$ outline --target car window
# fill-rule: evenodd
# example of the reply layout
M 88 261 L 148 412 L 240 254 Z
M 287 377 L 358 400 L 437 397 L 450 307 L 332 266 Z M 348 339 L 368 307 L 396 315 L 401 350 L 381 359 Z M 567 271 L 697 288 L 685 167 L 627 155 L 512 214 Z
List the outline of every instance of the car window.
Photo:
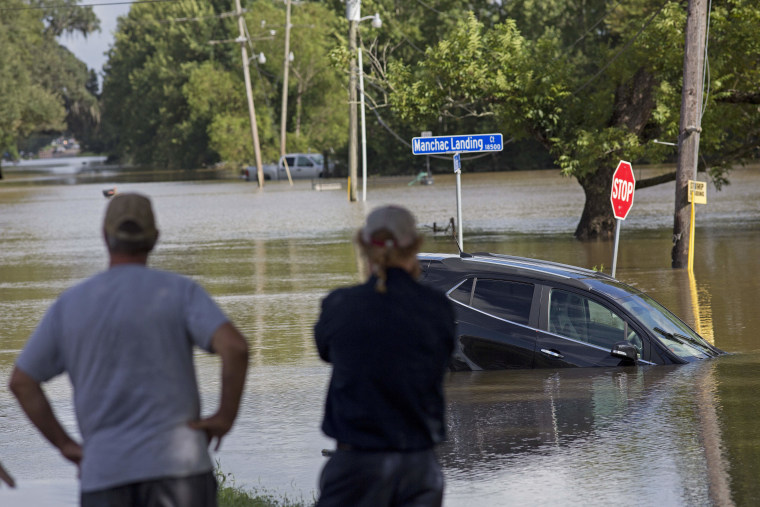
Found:
M 309 167 L 313 167 L 314 163 L 310 158 L 302 156 L 297 157 L 297 165 L 300 166 L 305 167 L 303 166 Z
M 640 321 L 654 332 L 658 340 L 676 354 L 684 359 L 696 358 L 700 359 L 716 355 L 707 342 L 698 334 L 671 312 L 650 297 L 644 294 L 639 294 L 621 301 L 622 305 L 637 317 Z
M 636 347 L 641 357 L 643 353 L 643 342 L 640 336 L 628 326 L 626 321 L 609 308 L 592 299 L 573 293 L 557 289 L 553 289 L 550 294 L 549 315 L 549 331 L 557 334 L 602 347 L 611 349 L 615 343 L 626 340 Z
M 474 292 L 472 297 L 471 306 L 491 315 L 522 324 L 528 324 L 529 320 L 534 288 L 532 284 L 502 280 L 484 279 L 476 279 Z
M 288 167 L 293 167 L 295 164 L 295 157 L 289 156 L 287 157 L 285 157 Z
M 491 279 L 471 278 L 464 281 L 449 293 L 450 298 L 461 303 L 497 317 L 523 324 L 528 324 L 530 315 L 534 288 L 532 284 L 526 283 Z

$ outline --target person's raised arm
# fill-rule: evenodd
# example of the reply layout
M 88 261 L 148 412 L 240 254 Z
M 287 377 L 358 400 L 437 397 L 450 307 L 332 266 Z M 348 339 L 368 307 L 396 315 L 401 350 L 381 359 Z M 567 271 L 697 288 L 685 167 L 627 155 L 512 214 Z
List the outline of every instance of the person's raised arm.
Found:
M 10 389 L 17 399 L 21 407 L 31 421 L 39 430 L 61 453 L 67 459 L 78 465 L 82 457 L 82 449 L 80 444 L 75 441 L 67 434 L 54 414 L 51 406 L 40 384 L 33 378 L 17 367 L 13 371 L 9 384 Z
M 231 323 L 227 322 L 219 327 L 212 337 L 211 345 L 212 351 L 220 356 L 222 363 L 222 384 L 219 408 L 214 414 L 206 418 L 189 423 L 192 428 L 206 431 L 210 445 L 213 439 L 217 439 L 215 450 L 219 449 L 222 437 L 230 430 L 237 415 L 245 381 L 248 362 L 248 345 L 245 338 Z

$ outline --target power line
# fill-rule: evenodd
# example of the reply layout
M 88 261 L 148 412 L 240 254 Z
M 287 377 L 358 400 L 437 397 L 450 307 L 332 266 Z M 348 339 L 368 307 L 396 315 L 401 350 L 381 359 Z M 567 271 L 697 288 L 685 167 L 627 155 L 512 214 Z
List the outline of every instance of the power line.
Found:
M 0 11 L 40 10 L 43 10 L 55 8 L 69 8 L 71 9 L 85 7 L 108 6 L 128 5 L 135 4 L 166 3 L 174 3 L 180 0 L 134 0 L 130 1 L 126 1 L 110 3 L 75 4 L 67 5 L 63 4 L 57 5 L 44 5 L 34 6 L 12 7 L 0 7 Z

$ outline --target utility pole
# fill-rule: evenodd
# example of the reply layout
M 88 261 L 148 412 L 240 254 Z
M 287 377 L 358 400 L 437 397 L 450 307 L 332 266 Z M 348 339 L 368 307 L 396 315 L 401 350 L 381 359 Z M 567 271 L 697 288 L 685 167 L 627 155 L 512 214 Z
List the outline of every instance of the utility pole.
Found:
M 360 0 L 347 0 L 347 17 L 349 21 L 349 41 L 350 63 L 349 96 L 349 155 L 348 159 L 349 165 L 349 201 L 353 202 L 357 200 L 358 133 L 357 94 L 357 35 L 359 20 L 359 14 L 358 9 L 360 4 Z
M 280 146 L 280 154 L 284 164 L 290 185 L 294 185 L 292 179 L 288 164 L 285 158 L 286 150 L 286 136 L 287 114 L 288 90 L 288 83 L 290 60 L 290 49 L 291 9 L 291 0 L 285 0 L 286 7 L 284 63 L 282 94 L 281 119 Z
M 676 178 L 674 225 L 673 232 L 673 247 L 671 255 L 673 268 L 687 268 L 690 234 L 690 206 L 688 200 L 688 181 L 692 179 L 696 180 L 698 163 L 698 156 L 701 125 L 702 90 L 704 78 L 705 45 L 707 22 L 706 0 L 689 0 L 686 24 L 682 100 L 678 144 L 679 148 Z
M 255 161 L 257 168 L 257 175 L 259 187 L 262 188 L 264 184 L 264 179 L 259 140 L 253 97 L 251 86 L 249 67 L 249 62 L 246 45 L 248 40 L 245 34 L 244 20 L 240 0 L 235 0 L 236 10 L 238 16 L 239 36 L 237 40 L 241 45 L 241 51 L 242 55 L 244 76 L 246 89 L 252 137 L 254 148 Z

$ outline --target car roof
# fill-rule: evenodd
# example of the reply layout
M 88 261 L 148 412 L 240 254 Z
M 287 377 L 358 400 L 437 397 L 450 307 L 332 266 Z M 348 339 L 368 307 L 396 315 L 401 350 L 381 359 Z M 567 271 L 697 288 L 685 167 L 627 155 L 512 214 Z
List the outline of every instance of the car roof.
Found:
M 575 266 L 538 259 L 498 254 L 486 253 L 461 254 L 421 253 L 417 258 L 434 270 L 436 263 L 444 266 L 446 271 L 464 276 L 483 274 L 492 274 L 515 275 L 530 278 L 561 283 L 579 288 L 584 290 L 604 292 L 616 299 L 629 296 L 640 291 L 618 281 L 612 277 L 601 272 Z

